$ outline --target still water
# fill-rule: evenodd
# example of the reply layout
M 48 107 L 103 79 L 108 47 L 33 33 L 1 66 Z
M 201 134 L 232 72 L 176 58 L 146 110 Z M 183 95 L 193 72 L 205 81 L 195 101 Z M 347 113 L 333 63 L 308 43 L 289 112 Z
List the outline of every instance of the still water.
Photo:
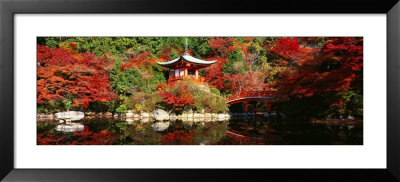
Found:
M 69 133 L 59 132 L 54 129 L 59 122 L 54 120 L 40 121 L 37 122 L 37 144 L 40 145 L 333 145 L 363 145 L 363 126 L 362 121 L 342 120 L 309 122 L 311 121 L 287 121 L 274 118 L 254 117 L 256 118 L 234 118 L 227 121 L 179 121 L 181 120 L 159 122 L 148 120 L 139 120 L 135 121 L 124 119 L 97 117 L 99 118 L 85 118 L 79 122 L 85 125 L 84 131 Z

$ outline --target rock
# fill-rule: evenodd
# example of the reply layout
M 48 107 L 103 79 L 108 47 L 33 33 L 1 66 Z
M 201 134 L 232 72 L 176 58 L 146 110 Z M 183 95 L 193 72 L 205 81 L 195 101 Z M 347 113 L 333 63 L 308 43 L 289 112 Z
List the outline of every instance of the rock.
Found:
M 134 114 L 133 117 L 136 118 L 140 118 L 142 117 L 138 114 Z
M 209 113 L 207 113 L 203 115 L 205 116 L 203 117 L 207 118 L 211 118 L 213 116 Z
M 153 124 L 152 123 L 152 128 L 156 131 L 163 131 L 167 129 L 169 127 L 170 123 L 168 122 L 157 122 Z
M 347 118 L 347 119 L 352 120 L 356 119 L 352 116 L 350 114 Z
M 183 113 L 177 117 L 183 118 L 187 118 L 189 116 L 185 113 Z
M 198 113 L 194 113 L 193 116 L 195 118 L 199 118 L 200 116 L 200 114 Z
M 169 118 L 170 118 L 168 113 L 165 111 L 161 109 L 157 109 L 153 111 L 152 114 L 152 118 L 153 118 L 158 121 L 169 120 Z
M 133 124 L 134 120 L 133 118 L 127 118 L 125 119 L 128 124 L 131 125 Z
M 225 114 L 218 114 L 218 120 L 223 119 L 225 119 Z
M 105 115 L 103 116 L 113 116 L 111 112 L 107 112 L 103 114 Z
M 151 114 L 147 113 L 144 112 L 140 114 L 141 116 L 141 118 L 149 118 L 151 116 L 149 115 Z
M 225 118 L 228 119 L 231 117 L 230 114 L 226 113 L 225 114 Z
M 97 114 L 93 112 L 86 112 L 85 115 L 90 116 L 95 116 Z
M 79 123 L 73 123 L 69 124 L 63 124 L 57 125 L 55 129 L 58 131 L 65 132 L 71 132 L 80 131 L 84 129 L 84 125 L 83 125 Z
M 182 113 L 191 114 L 193 114 L 193 110 L 191 109 L 186 109 L 188 110 L 184 109 L 186 110 Z
M 134 117 L 134 113 L 130 110 L 124 115 L 127 117 Z
M 201 115 L 200 113 L 198 117 L 200 118 L 204 118 L 205 116 L 205 114 L 201 113 Z
M 146 118 L 142 118 L 140 121 L 140 123 L 146 123 L 150 121 L 150 118 L 148 117 Z
M 211 114 L 212 118 L 218 118 L 218 114 L 214 113 Z
M 174 113 L 173 113 L 170 115 L 170 119 L 173 120 L 179 119 L 178 118 L 178 116 Z
M 84 118 L 84 114 L 83 112 L 75 111 L 69 111 L 65 112 L 60 112 L 55 114 L 56 118 L 57 119 L 61 120 L 61 119 L 63 120 L 67 120 L 72 121 L 79 120 L 83 118 Z
M 217 121 L 226 121 L 226 119 L 224 118 L 217 118 Z

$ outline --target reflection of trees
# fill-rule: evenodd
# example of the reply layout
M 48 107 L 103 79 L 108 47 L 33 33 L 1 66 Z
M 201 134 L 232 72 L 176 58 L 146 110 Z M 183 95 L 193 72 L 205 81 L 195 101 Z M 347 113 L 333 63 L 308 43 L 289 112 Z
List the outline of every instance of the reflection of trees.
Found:
M 128 125 L 124 132 L 121 133 L 120 139 L 124 139 L 132 142 L 126 143 L 124 144 L 144 145 L 154 145 L 158 144 L 161 140 L 161 134 L 155 131 L 154 130 L 151 126 L 152 122 L 144 123 L 136 122 L 132 124 L 134 125 Z
M 227 122 L 214 122 L 212 123 L 206 123 L 203 125 L 196 125 L 194 138 L 193 143 L 194 144 L 198 145 L 199 144 L 213 144 L 218 142 L 225 137 L 225 132 L 227 128 Z

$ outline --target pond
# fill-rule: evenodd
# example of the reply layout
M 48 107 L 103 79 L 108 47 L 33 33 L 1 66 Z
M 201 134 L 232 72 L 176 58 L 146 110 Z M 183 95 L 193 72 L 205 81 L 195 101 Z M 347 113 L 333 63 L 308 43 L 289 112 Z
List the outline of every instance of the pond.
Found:
M 362 121 L 347 120 L 311 121 L 290 121 L 274 118 L 258 117 L 246 118 L 233 118 L 227 121 L 182 121 L 178 120 L 159 122 L 148 120 L 137 120 L 118 118 L 94 117 L 96 118 L 85 118 L 78 122 L 84 124 L 84 130 L 72 133 L 55 131 L 55 127 L 59 124 L 57 120 L 46 120 L 37 122 L 37 144 L 40 145 L 363 145 L 363 126 Z

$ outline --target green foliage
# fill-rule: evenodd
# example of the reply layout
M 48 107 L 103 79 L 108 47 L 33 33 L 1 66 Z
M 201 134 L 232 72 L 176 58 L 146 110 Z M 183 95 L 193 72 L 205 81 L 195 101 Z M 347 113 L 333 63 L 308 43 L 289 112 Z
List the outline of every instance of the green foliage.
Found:
M 124 95 L 128 95 L 132 94 L 133 91 L 137 89 L 141 89 L 144 85 L 145 83 L 140 73 L 137 69 L 133 67 L 128 69 L 126 69 L 123 71 L 120 70 L 121 62 L 117 59 L 116 59 L 113 67 L 110 74 L 111 86 L 111 87 L 116 93 Z
M 218 95 L 220 95 L 220 91 L 216 88 L 210 88 L 210 91 L 215 94 Z
M 179 55 L 175 52 L 172 51 L 169 56 L 170 58 L 174 59 L 179 57 Z
M 193 56 L 196 57 L 202 58 L 207 57 L 211 50 L 209 46 L 208 39 L 209 38 L 203 37 L 191 37 L 193 38 L 188 38 L 188 47 L 191 51 L 192 49 Z
M 116 113 L 121 114 L 127 113 L 128 112 L 128 108 L 124 105 L 120 105 L 116 110 Z
M 363 96 L 361 91 L 359 90 L 350 90 L 348 91 L 339 92 L 338 94 L 340 98 L 341 97 L 345 103 L 346 104 L 339 108 L 339 113 L 340 111 L 342 115 L 347 116 L 352 116 L 356 118 L 361 119 L 363 118 Z
M 247 71 L 247 64 L 245 60 L 244 61 L 244 56 L 242 52 L 239 50 L 237 49 L 233 52 L 228 54 L 228 60 L 222 67 L 224 72 L 227 73 L 232 74 L 243 73 Z
M 62 101 L 63 104 L 65 108 L 69 111 L 72 107 L 73 101 L 72 102 L 73 96 L 72 94 L 67 94 L 65 97 L 66 99 Z
M 125 131 L 128 126 L 128 123 L 126 122 L 118 122 L 117 124 L 116 122 L 116 127 L 121 131 Z

